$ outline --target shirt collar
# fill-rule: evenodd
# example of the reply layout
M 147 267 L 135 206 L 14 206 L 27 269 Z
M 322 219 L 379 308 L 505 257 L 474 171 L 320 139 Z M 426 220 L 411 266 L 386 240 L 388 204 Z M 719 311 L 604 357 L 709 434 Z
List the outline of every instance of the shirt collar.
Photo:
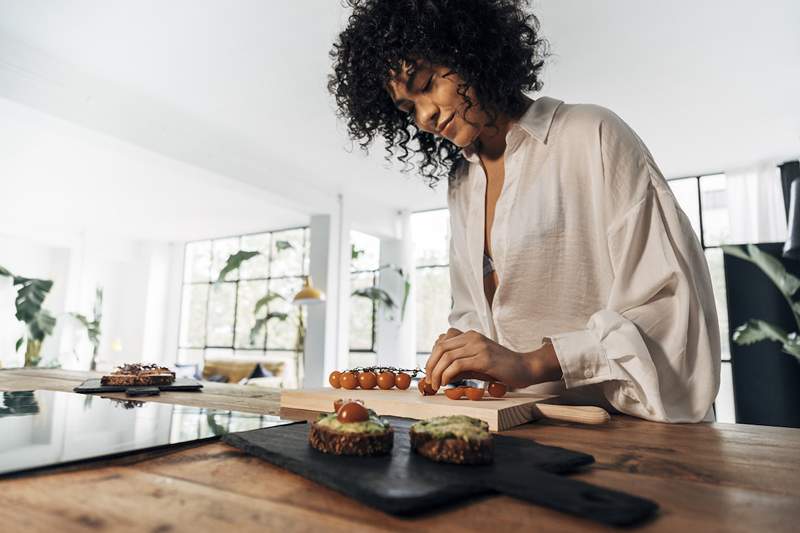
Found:
M 546 145 L 548 136 L 555 114 L 562 101 L 548 97 L 540 97 L 532 103 L 518 121 L 513 124 L 506 135 L 507 150 L 515 148 L 521 139 L 519 133 L 526 133 Z M 476 163 L 480 161 L 473 145 L 461 149 L 462 156 L 471 163 Z

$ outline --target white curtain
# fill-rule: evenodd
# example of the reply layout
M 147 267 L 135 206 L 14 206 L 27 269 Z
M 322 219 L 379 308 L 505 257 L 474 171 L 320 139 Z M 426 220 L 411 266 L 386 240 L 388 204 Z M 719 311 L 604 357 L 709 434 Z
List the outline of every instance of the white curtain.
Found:
M 753 167 L 726 172 L 729 226 L 730 234 L 727 241 L 731 243 L 756 243 L 785 241 L 787 234 L 787 224 L 779 171 L 777 165 L 765 163 Z

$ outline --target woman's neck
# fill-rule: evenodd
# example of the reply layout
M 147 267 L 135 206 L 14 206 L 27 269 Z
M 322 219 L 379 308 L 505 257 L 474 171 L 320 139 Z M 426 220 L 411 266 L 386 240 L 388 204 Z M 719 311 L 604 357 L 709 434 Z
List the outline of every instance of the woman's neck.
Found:
M 504 156 L 506 145 L 506 136 L 512 124 L 511 120 L 507 115 L 502 115 L 497 117 L 494 125 L 484 127 L 484 131 L 478 136 L 478 153 L 481 158 L 487 160 L 494 161 Z
M 494 161 L 503 157 L 506 147 L 506 137 L 509 130 L 534 101 L 523 95 L 525 102 L 522 111 L 519 116 L 511 117 L 505 114 L 501 114 L 496 118 L 494 126 L 484 126 L 484 131 L 478 136 L 477 151 L 480 157 L 485 160 Z

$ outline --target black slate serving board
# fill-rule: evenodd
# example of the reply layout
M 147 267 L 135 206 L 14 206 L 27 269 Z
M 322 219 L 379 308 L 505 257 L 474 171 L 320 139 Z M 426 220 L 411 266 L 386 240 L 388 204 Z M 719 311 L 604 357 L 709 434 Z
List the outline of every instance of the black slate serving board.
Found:
M 113 385 L 101 385 L 101 379 L 88 379 L 72 390 L 78 393 L 92 393 L 115 392 L 125 392 L 130 389 L 143 388 L 137 387 Z M 156 387 L 162 391 L 200 391 L 204 386 L 199 382 L 195 380 L 187 378 L 178 378 L 172 384 L 166 385 L 158 385 L 148 386 L 148 388 L 152 387 Z
M 531 440 L 495 435 L 495 459 L 492 465 L 472 466 L 435 463 L 411 452 L 408 431 L 413 420 L 385 416 L 395 429 L 394 446 L 391 455 L 380 457 L 354 457 L 329 455 L 316 451 L 308 445 L 309 425 L 304 423 L 230 434 L 223 437 L 223 441 L 246 452 L 347 495 L 365 504 L 398 516 L 409 516 L 426 512 L 479 495 L 499 492 L 530 502 L 607 524 L 619 526 L 638 524 L 653 515 L 659 507 L 654 502 L 558 475 L 570 472 L 595 461 L 590 455 L 561 448 L 541 445 Z

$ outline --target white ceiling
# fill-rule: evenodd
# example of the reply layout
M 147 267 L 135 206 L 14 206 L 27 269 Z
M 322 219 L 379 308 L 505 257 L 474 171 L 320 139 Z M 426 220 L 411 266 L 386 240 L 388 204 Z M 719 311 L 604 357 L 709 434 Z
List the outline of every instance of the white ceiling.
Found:
M 536 1 L 544 32 L 550 40 L 555 54 L 547 70 L 545 93 L 570 102 L 588 102 L 610 107 L 637 130 L 668 178 L 729 170 L 766 160 L 780 162 L 800 156 L 800 3 L 796 0 L 672 0 L 668 1 L 612 0 L 595 1 L 569 0 Z
M 431 208 L 445 205 L 444 191 L 431 192 L 414 177 L 385 168 L 379 148 L 369 159 L 350 152 L 343 126 L 335 119 L 332 102 L 325 88 L 331 43 L 347 14 L 335 0 L 238 0 L 227 3 L 209 0 L 0 0 L 0 96 L 207 171 L 252 185 L 285 199 L 283 207 L 305 214 L 333 210 L 338 192 L 347 195 L 360 211 Z M 796 158 L 800 150 L 800 3 L 793 0 L 740 1 L 539 0 L 533 4 L 555 52 L 547 69 L 545 94 L 571 102 L 592 102 L 610 107 L 631 124 L 650 147 L 665 174 L 671 177 L 728 169 L 760 161 Z M 180 202 L 175 211 L 192 208 Z
M 272 228 L 300 226 L 308 222 L 308 216 L 287 207 L 281 198 L 261 188 L 198 168 L 36 111 L 0 97 L 0 234 L 24 236 L 49 245 L 62 246 L 72 244 L 79 235 L 136 240 L 177 241 L 232 235 Z

